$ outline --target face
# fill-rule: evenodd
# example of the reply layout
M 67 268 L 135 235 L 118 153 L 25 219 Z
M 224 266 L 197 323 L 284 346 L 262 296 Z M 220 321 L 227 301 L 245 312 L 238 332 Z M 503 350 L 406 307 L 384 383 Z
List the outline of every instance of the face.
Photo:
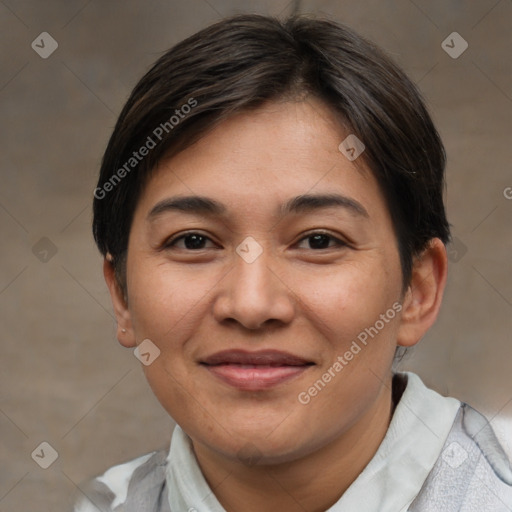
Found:
M 352 162 L 337 148 L 347 136 L 322 103 L 312 101 L 273 103 L 227 120 L 193 146 L 174 157 L 161 163 L 146 187 L 136 209 L 130 234 L 127 261 L 127 313 L 130 335 L 137 344 L 148 338 L 161 353 L 145 370 L 150 386 L 164 407 L 197 444 L 233 459 L 248 442 L 265 461 L 290 461 L 317 450 L 353 427 L 373 408 L 382 394 L 395 351 L 400 323 L 402 276 L 396 239 L 384 197 L 373 175 L 357 160 Z

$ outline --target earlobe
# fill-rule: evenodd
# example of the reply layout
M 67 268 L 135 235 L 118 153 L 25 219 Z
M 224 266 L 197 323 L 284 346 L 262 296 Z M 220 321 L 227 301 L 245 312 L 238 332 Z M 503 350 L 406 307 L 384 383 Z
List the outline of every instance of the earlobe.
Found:
M 435 321 L 439 313 L 447 277 L 447 257 L 445 245 L 439 238 L 433 238 L 422 254 L 415 258 L 410 285 L 405 295 L 397 340 L 398 345 L 409 347 L 418 343 Z
M 117 323 L 117 337 L 120 344 L 126 347 L 135 347 L 136 343 L 131 320 L 131 316 L 125 299 L 123 291 L 116 277 L 111 255 L 107 253 L 103 263 L 103 272 L 106 283 L 109 290 Z

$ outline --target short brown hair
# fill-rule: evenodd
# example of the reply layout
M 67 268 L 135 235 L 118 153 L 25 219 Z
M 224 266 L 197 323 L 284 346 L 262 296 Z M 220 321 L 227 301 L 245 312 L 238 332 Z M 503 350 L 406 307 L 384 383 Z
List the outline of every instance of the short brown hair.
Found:
M 142 78 L 133 90 L 118 119 L 104 155 L 94 201 L 93 234 L 102 255 L 111 254 L 118 279 L 125 292 L 125 261 L 130 229 L 135 208 L 150 174 L 162 158 L 183 150 L 223 120 L 238 112 L 254 109 L 269 101 L 311 95 L 320 99 L 335 113 L 349 132 L 355 134 L 366 146 L 361 158 L 376 177 L 386 199 L 397 238 L 402 268 L 404 291 L 409 284 L 414 256 L 420 253 L 432 238 L 438 237 L 446 244 L 451 236 L 443 202 L 445 158 L 444 148 L 417 88 L 398 66 L 378 48 L 348 28 L 332 21 L 304 16 L 295 16 L 283 21 L 260 15 L 240 15 L 215 23 L 179 43 L 164 54 Z M 159 142 L 139 161 L 133 154 L 154 138 L 158 126 Z M 171 123 L 173 116 L 180 121 Z

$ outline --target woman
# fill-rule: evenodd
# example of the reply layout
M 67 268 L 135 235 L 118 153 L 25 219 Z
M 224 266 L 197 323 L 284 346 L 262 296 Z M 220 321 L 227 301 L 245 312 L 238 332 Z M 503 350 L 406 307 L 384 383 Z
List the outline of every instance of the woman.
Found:
M 512 469 L 487 420 L 468 405 L 428 389 L 416 374 L 393 372 L 393 361 L 399 351 L 416 344 L 433 324 L 440 308 L 447 272 L 446 244 L 450 236 L 443 201 L 445 151 L 415 85 L 380 50 L 345 27 L 328 21 L 298 17 L 282 22 L 262 16 L 237 16 L 208 27 L 170 49 L 138 83 L 124 107 L 105 152 L 94 202 L 94 235 L 104 260 L 104 272 L 117 319 L 119 343 L 135 349 L 154 393 L 177 424 L 169 451 L 152 453 L 113 468 L 93 481 L 75 510 L 172 511 L 365 511 L 512 510 Z

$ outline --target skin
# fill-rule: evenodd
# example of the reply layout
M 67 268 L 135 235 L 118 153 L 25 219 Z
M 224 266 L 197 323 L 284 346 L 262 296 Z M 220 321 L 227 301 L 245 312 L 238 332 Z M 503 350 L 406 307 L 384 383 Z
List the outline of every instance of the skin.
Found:
M 372 458 L 383 439 L 392 416 L 391 366 L 396 346 L 413 346 L 436 320 L 446 280 L 447 260 L 443 243 L 435 238 L 414 264 L 412 282 L 404 295 L 396 237 L 385 200 L 374 176 L 359 159 L 351 163 L 337 148 L 347 135 L 320 101 L 310 98 L 305 101 L 270 103 L 251 113 L 243 113 L 228 119 L 191 147 L 159 165 L 147 185 L 135 211 L 127 254 L 127 303 L 114 276 L 112 265 L 105 258 L 104 271 L 118 321 L 118 338 L 125 347 L 134 347 L 148 337 L 162 352 L 144 371 L 153 391 L 166 410 L 192 439 L 194 451 L 206 479 L 226 511 L 248 512 L 265 510 L 323 511 L 336 502 Z M 215 377 L 198 362 L 213 353 L 233 348 L 249 350 L 277 349 L 289 352 L 314 363 L 299 376 L 264 391 L 238 390 Z M 349 347 L 358 334 L 378 320 L 397 301 L 404 308 L 305 406 L 296 398 L 318 380 Z M 367 217 L 340 206 L 278 216 L 279 207 L 294 196 L 337 192 L 363 205 Z M 223 217 L 171 211 L 147 217 L 156 204 L 167 198 L 188 195 L 206 196 L 222 203 L 227 209 Z M 249 235 L 261 245 L 262 255 L 249 264 L 234 250 Z M 192 250 L 183 238 L 169 245 L 170 238 L 190 230 L 206 236 L 201 248 Z M 322 249 L 311 244 L 311 234 L 319 231 L 330 236 Z M 240 454 L 253 455 L 251 463 Z

